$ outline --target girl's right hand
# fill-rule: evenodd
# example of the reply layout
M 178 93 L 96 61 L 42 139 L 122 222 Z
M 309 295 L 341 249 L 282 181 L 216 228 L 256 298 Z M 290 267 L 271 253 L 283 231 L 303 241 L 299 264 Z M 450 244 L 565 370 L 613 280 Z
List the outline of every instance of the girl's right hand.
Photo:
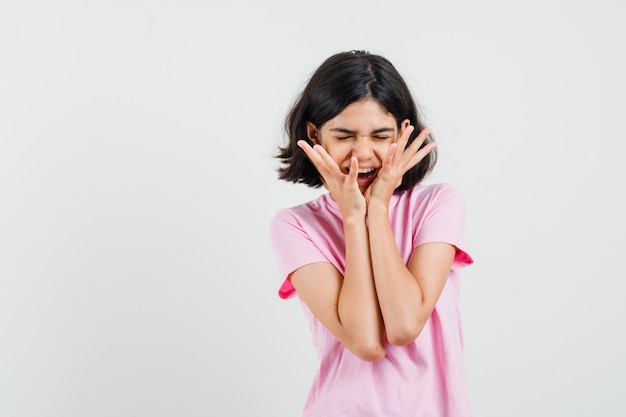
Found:
M 344 220 L 353 216 L 361 218 L 365 217 L 367 208 L 365 199 L 359 188 L 357 180 L 358 176 L 358 162 L 356 157 L 352 157 L 350 169 L 348 174 L 344 174 L 337 164 L 321 145 L 317 144 L 312 147 L 304 140 L 300 140 L 296 143 L 302 149 L 321 175 L 324 186 L 330 193 L 331 197 L 338 203 Z

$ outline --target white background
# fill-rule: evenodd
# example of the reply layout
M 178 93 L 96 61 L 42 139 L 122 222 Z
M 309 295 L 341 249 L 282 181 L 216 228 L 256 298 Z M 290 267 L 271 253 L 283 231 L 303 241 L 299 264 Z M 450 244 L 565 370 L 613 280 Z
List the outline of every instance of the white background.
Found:
M 476 263 L 462 272 L 467 374 L 475 417 L 580 416 L 626 416 L 626 313 L 624 272 L 626 163 L 626 5 L 620 0 L 498 2 L 494 1 L 230 1 L 5 1 L 0 4 L 0 417 L 77 416 L 299 416 L 317 361 L 298 301 L 281 301 L 276 294 L 280 280 L 266 229 L 276 209 L 306 201 L 322 191 L 277 181 L 273 153 L 282 140 L 283 115 L 310 74 L 327 56 L 343 50 L 364 49 L 387 56 L 403 74 L 423 108 L 439 145 L 440 163 L 427 182 L 448 181 L 462 190 L 467 200 L 467 239 Z

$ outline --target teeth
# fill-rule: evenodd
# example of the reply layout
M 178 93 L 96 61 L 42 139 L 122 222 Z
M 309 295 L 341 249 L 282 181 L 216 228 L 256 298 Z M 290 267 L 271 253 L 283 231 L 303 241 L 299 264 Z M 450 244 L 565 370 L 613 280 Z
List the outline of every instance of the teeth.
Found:
M 358 174 L 369 174 L 375 172 L 377 168 L 368 168 L 364 169 L 358 169 Z M 350 168 L 348 167 L 347 166 L 346 170 L 349 174 L 350 171 Z

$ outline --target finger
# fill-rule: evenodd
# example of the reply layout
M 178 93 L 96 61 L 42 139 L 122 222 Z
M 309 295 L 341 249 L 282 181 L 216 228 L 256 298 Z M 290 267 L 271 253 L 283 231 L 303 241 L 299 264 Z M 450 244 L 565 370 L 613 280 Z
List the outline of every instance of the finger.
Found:
M 425 157 L 437 146 L 437 142 L 430 142 L 415 153 L 411 157 L 407 163 L 405 172 L 417 165 L 421 160 Z
M 310 146 L 305 140 L 301 140 L 296 143 L 305 153 L 311 162 L 322 176 L 325 176 L 328 172 L 326 164 L 322 156 L 319 151 Z
M 410 125 L 400 131 L 401 132 L 398 141 L 398 149 L 397 147 L 398 152 L 399 152 L 403 151 L 406 147 L 411 135 L 415 128 L 414 126 Z
M 345 175 L 340 168 L 336 162 L 321 145 L 317 144 L 313 146 L 313 150 L 318 154 L 327 171 L 331 174 L 337 176 L 341 175 Z
M 407 170 L 411 168 L 417 164 L 420 160 L 434 148 L 434 146 L 432 147 L 424 153 L 418 154 L 422 146 L 427 139 L 431 131 L 431 128 L 424 128 L 419 134 L 407 148 L 404 154 L 405 168 Z
M 431 132 L 431 128 L 424 128 L 414 140 L 411 144 L 407 150 L 407 152 L 413 154 L 417 152 L 421 146 L 426 140 Z
M 317 144 L 312 147 L 304 140 L 301 140 L 296 143 L 305 151 L 310 161 L 316 168 L 325 184 L 333 178 L 338 178 L 344 175 L 337 164 L 321 145 Z
M 296 143 L 305 153 L 310 160 L 316 159 L 315 153 L 313 149 L 309 143 L 304 140 L 298 140 Z
M 318 145 L 314 145 L 313 147 L 304 140 L 298 140 L 297 144 L 306 154 L 308 158 L 318 170 L 321 173 L 327 169 L 327 165 L 326 161 L 324 157 L 325 151 L 322 147 Z
M 355 182 L 357 181 L 358 175 L 358 159 L 354 156 L 352 157 L 351 158 L 351 162 L 349 171 L 348 176 L 350 181 Z
M 401 148 L 400 144 L 396 143 L 392 143 L 389 147 L 385 160 L 383 162 L 383 166 L 388 166 L 392 164 L 396 158 L 397 152 Z

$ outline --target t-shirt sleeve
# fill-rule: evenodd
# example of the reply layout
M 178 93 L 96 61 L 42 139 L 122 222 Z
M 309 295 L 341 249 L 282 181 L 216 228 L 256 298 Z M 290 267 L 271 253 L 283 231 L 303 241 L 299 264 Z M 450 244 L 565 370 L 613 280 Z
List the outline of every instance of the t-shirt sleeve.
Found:
M 429 203 L 423 215 L 422 219 L 414 219 L 419 225 L 414 241 L 414 248 L 424 243 L 441 242 L 448 243 L 456 247 L 456 255 L 451 269 L 459 269 L 464 267 L 473 263 L 473 259 L 468 252 L 464 236 L 465 212 L 465 201 L 461 192 L 456 188 L 448 184 L 442 184 L 431 194 Z
M 305 265 L 318 262 L 328 262 L 328 261 L 313 242 L 303 226 L 295 214 L 288 209 L 282 209 L 276 213 L 270 224 L 270 238 L 276 258 L 279 271 L 281 275 L 282 284 L 278 292 L 279 296 L 284 299 L 289 298 L 295 295 L 295 290 L 289 279 L 290 274 L 299 268 Z

